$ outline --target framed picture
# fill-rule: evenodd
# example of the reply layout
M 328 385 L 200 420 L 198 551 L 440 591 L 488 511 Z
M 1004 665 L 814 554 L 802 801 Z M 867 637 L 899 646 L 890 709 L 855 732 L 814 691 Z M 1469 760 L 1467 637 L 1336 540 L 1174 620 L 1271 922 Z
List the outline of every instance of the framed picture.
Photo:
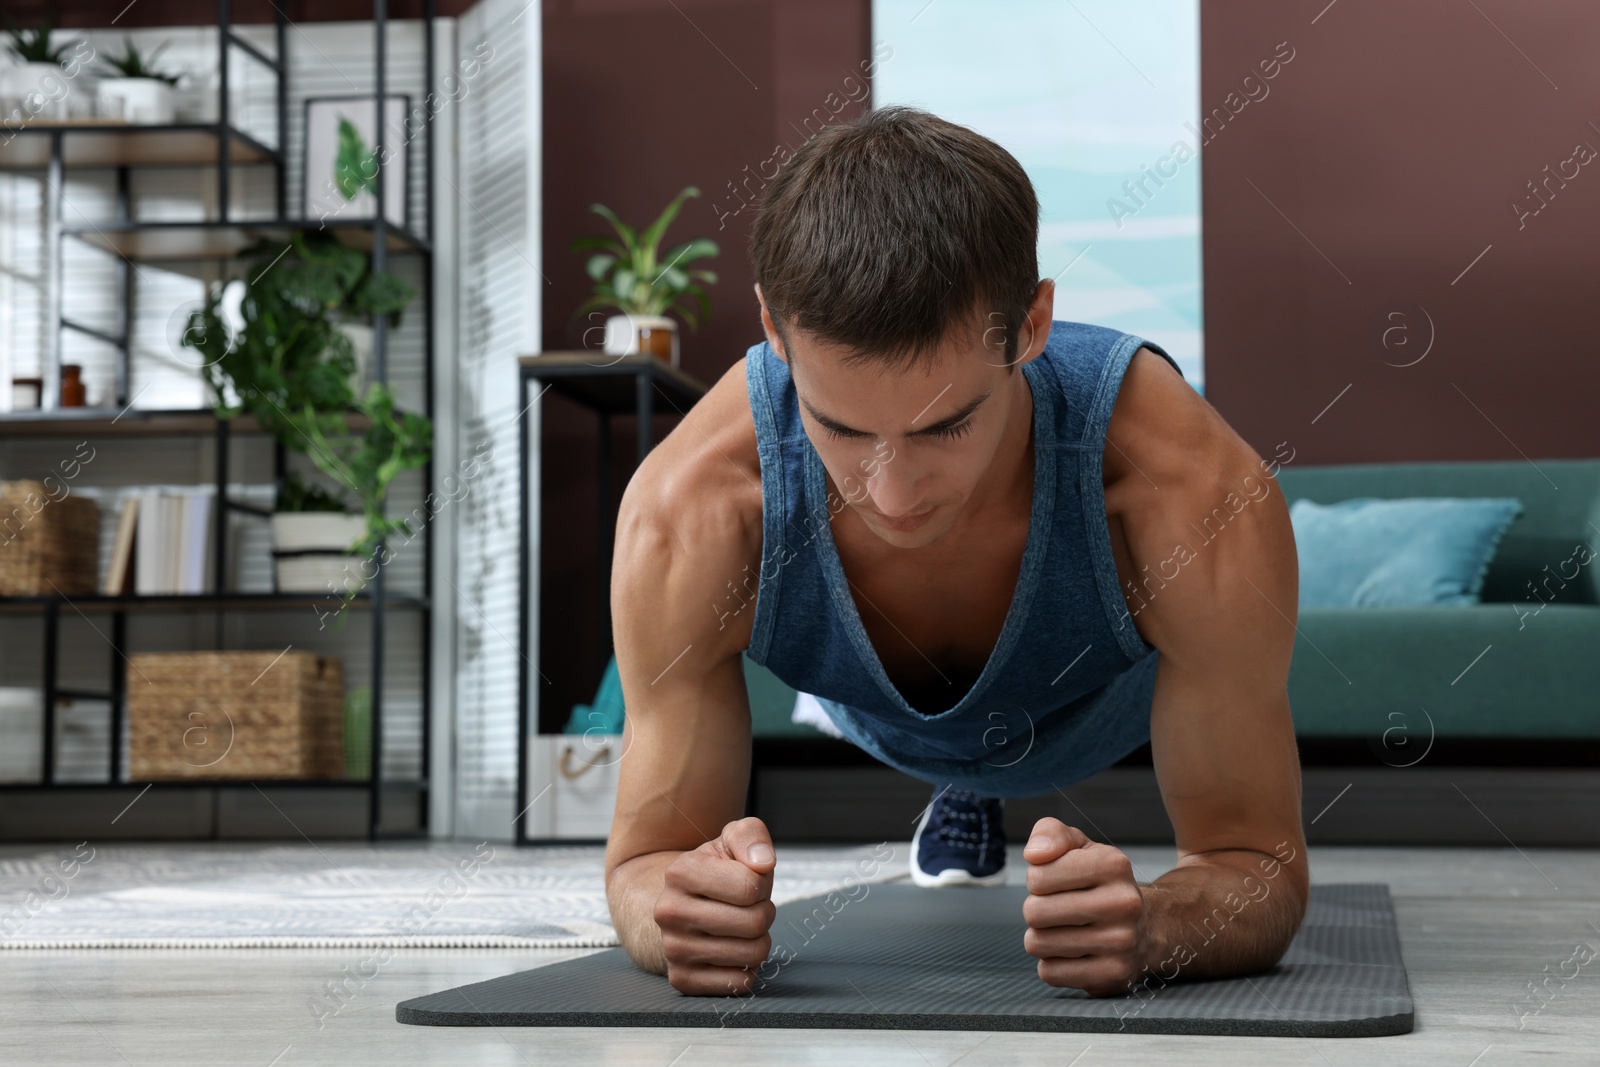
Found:
M 370 95 L 309 98 L 305 104 L 304 143 L 304 217 L 309 220 L 370 219 L 376 217 L 376 198 L 373 191 L 377 159 L 375 152 L 375 98 Z M 406 118 L 409 108 L 408 94 L 386 94 L 384 104 L 383 146 L 384 218 L 393 225 L 405 227 L 408 221 L 408 152 Z

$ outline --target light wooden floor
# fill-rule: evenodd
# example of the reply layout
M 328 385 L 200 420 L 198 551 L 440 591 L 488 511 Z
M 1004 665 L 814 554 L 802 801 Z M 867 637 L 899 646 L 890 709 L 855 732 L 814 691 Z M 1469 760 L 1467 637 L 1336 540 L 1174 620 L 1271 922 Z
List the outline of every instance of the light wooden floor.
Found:
M 1600 1062 L 1600 957 L 1564 984 L 1552 979 L 1545 1006 L 1520 1029 L 1513 1005 L 1531 1006 L 1525 982 L 1559 972 L 1579 944 L 1600 952 L 1600 852 L 1501 849 L 1361 849 L 1324 847 L 1313 851 L 1313 877 L 1319 881 L 1388 881 L 1393 891 L 1417 1012 L 1417 1030 L 1399 1038 L 1328 1040 L 892 1031 L 433 1028 L 400 1026 L 392 1018 L 396 1002 L 423 993 L 547 964 L 595 950 L 416 950 L 400 952 L 362 988 L 347 1008 L 320 1027 L 308 1006 L 320 989 L 367 951 L 254 950 L 0 951 L 0 1065 L 98 1065 L 507 1064 L 592 1063 L 686 1067 L 690 1064 L 963 1067 L 991 1064 L 1290 1064 L 1482 1067 L 1539 1061 L 1572 1065 Z M 1167 870 L 1175 857 L 1165 848 L 1129 848 L 1142 879 Z M 1013 873 L 1023 861 L 1013 849 Z M 27 852 L 10 846 L 0 856 Z

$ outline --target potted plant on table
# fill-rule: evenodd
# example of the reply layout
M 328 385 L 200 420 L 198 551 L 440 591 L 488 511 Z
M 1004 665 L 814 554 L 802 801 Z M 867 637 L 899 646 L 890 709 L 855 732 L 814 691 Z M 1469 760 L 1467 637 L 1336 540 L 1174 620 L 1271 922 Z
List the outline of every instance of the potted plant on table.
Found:
M 130 37 L 125 37 L 123 56 L 103 56 L 103 76 L 97 88 L 97 98 L 101 113 L 108 114 L 119 106 L 124 120 L 137 124 L 164 124 L 173 122 L 175 112 L 175 87 L 181 79 L 180 75 L 162 73 L 152 68 L 156 58 L 168 45 L 165 41 L 144 57 L 137 51 Z
M 396 413 L 393 392 L 379 381 L 361 389 L 352 344 L 341 324 L 383 316 L 395 327 L 414 292 L 396 276 L 372 270 L 368 255 L 319 230 L 296 233 L 289 247 L 263 242 L 241 253 L 248 279 L 227 283 L 244 287 L 233 329 L 225 318 L 226 286 L 213 286 L 204 307 L 192 313 L 183 342 L 204 356 L 203 371 L 221 419 L 248 412 L 285 448 L 304 454 L 332 482 L 333 490 L 310 487 L 297 478 L 286 478 L 273 519 L 277 588 L 282 592 L 325 592 L 330 580 L 348 601 L 374 572 L 378 547 L 393 532 L 412 533 L 406 521 L 388 518 L 383 508 L 387 488 L 401 471 L 421 467 L 431 457 L 431 421 L 416 413 Z M 352 431 L 347 417 L 364 415 L 365 429 Z
M 717 275 L 705 269 L 686 269 L 688 264 L 720 253 L 717 245 L 707 238 L 696 238 L 661 255 L 657 253 L 662 237 L 686 198 L 700 196 L 697 187 L 686 187 L 641 234 L 621 221 L 612 210 L 596 202 L 590 210 L 606 219 L 617 233 L 617 239 L 595 236 L 573 239 L 568 248 L 574 252 L 590 251 L 585 273 L 596 283 L 594 294 L 577 307 L 574 318 L 597 309 L 615 308 L 619 312 L 605 321 L 603 352 L 614 355 L 629 355 L 645 351 L 677 367 L 679 360 L 677 325 L 668 313 L 676 313 L 693 329 L 710 314 L 710 299 L 700 283 L 715 284 Z
M 63 60 L 74 42 L 58 43 L 52 38 L 53 26 L 47 18 L 34 30 L 26 30 L 17 25 L 8 13 L 7 18 L 10 41 L 6 48 L 14 62 L 0 72 L 0 96 L 7 98 L 6 115 L 0 117 L 11 121 L 13 107 L 20 103 L 20 117 L 25 120 L 40 119 L 48 121 L 66 118 L 68 114 L 69 79 L 65 75 Z

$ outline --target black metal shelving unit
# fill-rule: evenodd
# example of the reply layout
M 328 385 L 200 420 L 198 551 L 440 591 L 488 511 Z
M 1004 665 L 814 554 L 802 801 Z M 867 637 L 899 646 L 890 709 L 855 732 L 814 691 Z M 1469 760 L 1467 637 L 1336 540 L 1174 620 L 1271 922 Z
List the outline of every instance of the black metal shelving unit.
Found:
M 382 798 L 386 787 L 415 786 L 419 832 L 426 834 L 431 702 L 430 606 L 427 597 L 389 592 L 381 565 L 350 606 L 371 616 L 371 773 L 366 780 L 207 779 L 149 782 L 122 780 L 123 666 L 130 618 L 152 611 L 209 611 L 215 615 L 215 647 L 223 647 L 225 618 L 230 612 L 303 611 L 321 598 L 308 594 L 247 593 L 226 591 L 228 516 L 233 511 L 265 517 L 269 511 L 227 497 L 229 450 L 234 436 L 261 433 L 250 419 L 220 420 L 208 409 L 155 411 L 131 408 L 133 275 L 138 262 L 224 262 L 261 237 L 287 237 L 293 230 L 327 227 L 346 243 L 369 250 L 374 271 L 386 269 L 390 253 L 422 256 L 423 373 L 424 415 L 433 418 L 432 168 L 434 152 L 431 108 L 422 108 L 426 222 L 421 234 L 396 225 L 384 216 L 383 111 L 387 81 L 387 0 L 373 2 L 375 143 L 374 217 L 367 219 L 302 220 L 289 215 L 286 155 L 288 92 L 287 15 L 275 4 L 276 57 L 268 54 L 235 31 L 230 0 L 218 0 L 218 93 L 216 121 L 143 126 L 75 122 L 25 125 L 0 150 L 0 169 L 44 171 L 46 317 L 54 325 L 43 360 L 41 410 L 0 415 L 0 435 L 74 434 L 127 438 L 207 435 L 213 437 L 216 502 L 213 536 L 213 594 L 0 597 L 0 614 L 39 612 L 44 629 L 42 782 L 0 785 L 0 797 L 38 789 L 126 793 L 131 788 L 326 787 L 366 791 L 368 839 L 383 837 Z M 382 773 L 385 616 L 390 609 L 420 613 L 421 771 L 416 782 L 386 783 Z M 137 167 L 216 166 L 216 219 L 197 222 L 145 222 L 132 217 L 129 173 Z M 105 784 L 55 782 L 54 751 L 56 702 L 62 699 L 108 699 L 111 709 L 109 780 Z M 121 267 L 119 326 L 112 332 L 63 315 L 63 246 L 69 238 L 118 256 Z M 59 622 L 66 612 L 110 616 L 111 672 L 106 693 L 58 686 Z M 113 405 L 92 409 L 59 407 L 62 337 L 70 329 L 118 349 Z M 272 71 L 276 79 L 276 146 L 268 146 L 233 122 L 229 62 L 234 50 Z M 68 168 L 116 170 L 115 218 L 68 225 L 63 217 L 65 174 Z M 275 218 L 239 220 L 230 203 L 232 168 L 267 164 L 275 169 Z M 422 0 L 424 91 L 432 91 L 436 49 L 434 0 Z M 388 381 L 386 319 L 375 319 L 370 373 L 376 381 Z M 423 537 L 423 590 L 432 588 L 432 538 Z M 286 459 L 282 446 L 274 446 L 274 472 L 281 485 Z M 422 469 L 424 486 L 432 483 L 432 462 Z
M 515 834 L 517 844 L 542 843 L 549 840 L 528 835 L 529 740 L 540 724 L 530 722 L 529 711 L 532 696 L 531 661 L 527 647 L 536 608 L 531 602 L 531 504 L 529 489 L 532 437 L 527 413 L 550 389 L 594 411 L 599 419 L 597 458 L 599 565 L 596 586 L 597 640 L 601 652 L 609 653 L 611 642 L 609 595 L 613 529 L 616 521 L 612 487 L 611 417 L 632 415 L 636 420 L 636 463 L 642 463 L 655 443 L 653 419 L 657 392 L 668 406 L 662 414 L 684 415 L 708 390 L 695 378 L 651 355 L 614 356 L 595 351 L 546 352 L 519 357 L 519 531 L 518 544 L 520 661 L 518 667 L 518 741 Z M 535 381 L 547 382 L 545 388 L 530 398 L 529 387 Z

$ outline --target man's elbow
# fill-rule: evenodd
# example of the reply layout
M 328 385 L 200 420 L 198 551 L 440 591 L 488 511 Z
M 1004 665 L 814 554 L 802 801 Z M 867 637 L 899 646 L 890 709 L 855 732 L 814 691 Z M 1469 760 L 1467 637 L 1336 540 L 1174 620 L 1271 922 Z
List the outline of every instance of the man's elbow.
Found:
M 1310 885 L 1309 870 L 1302 853 L 1300 862 L 1284 863 L 1276 891 L 1279 909 L 1272 936 L 1268 938 L 1267 950 L 1270 958 L 1265 961 L 1266 968 L 1276 965 L 1286 953 L 1302 925 L 1308 908 Z

